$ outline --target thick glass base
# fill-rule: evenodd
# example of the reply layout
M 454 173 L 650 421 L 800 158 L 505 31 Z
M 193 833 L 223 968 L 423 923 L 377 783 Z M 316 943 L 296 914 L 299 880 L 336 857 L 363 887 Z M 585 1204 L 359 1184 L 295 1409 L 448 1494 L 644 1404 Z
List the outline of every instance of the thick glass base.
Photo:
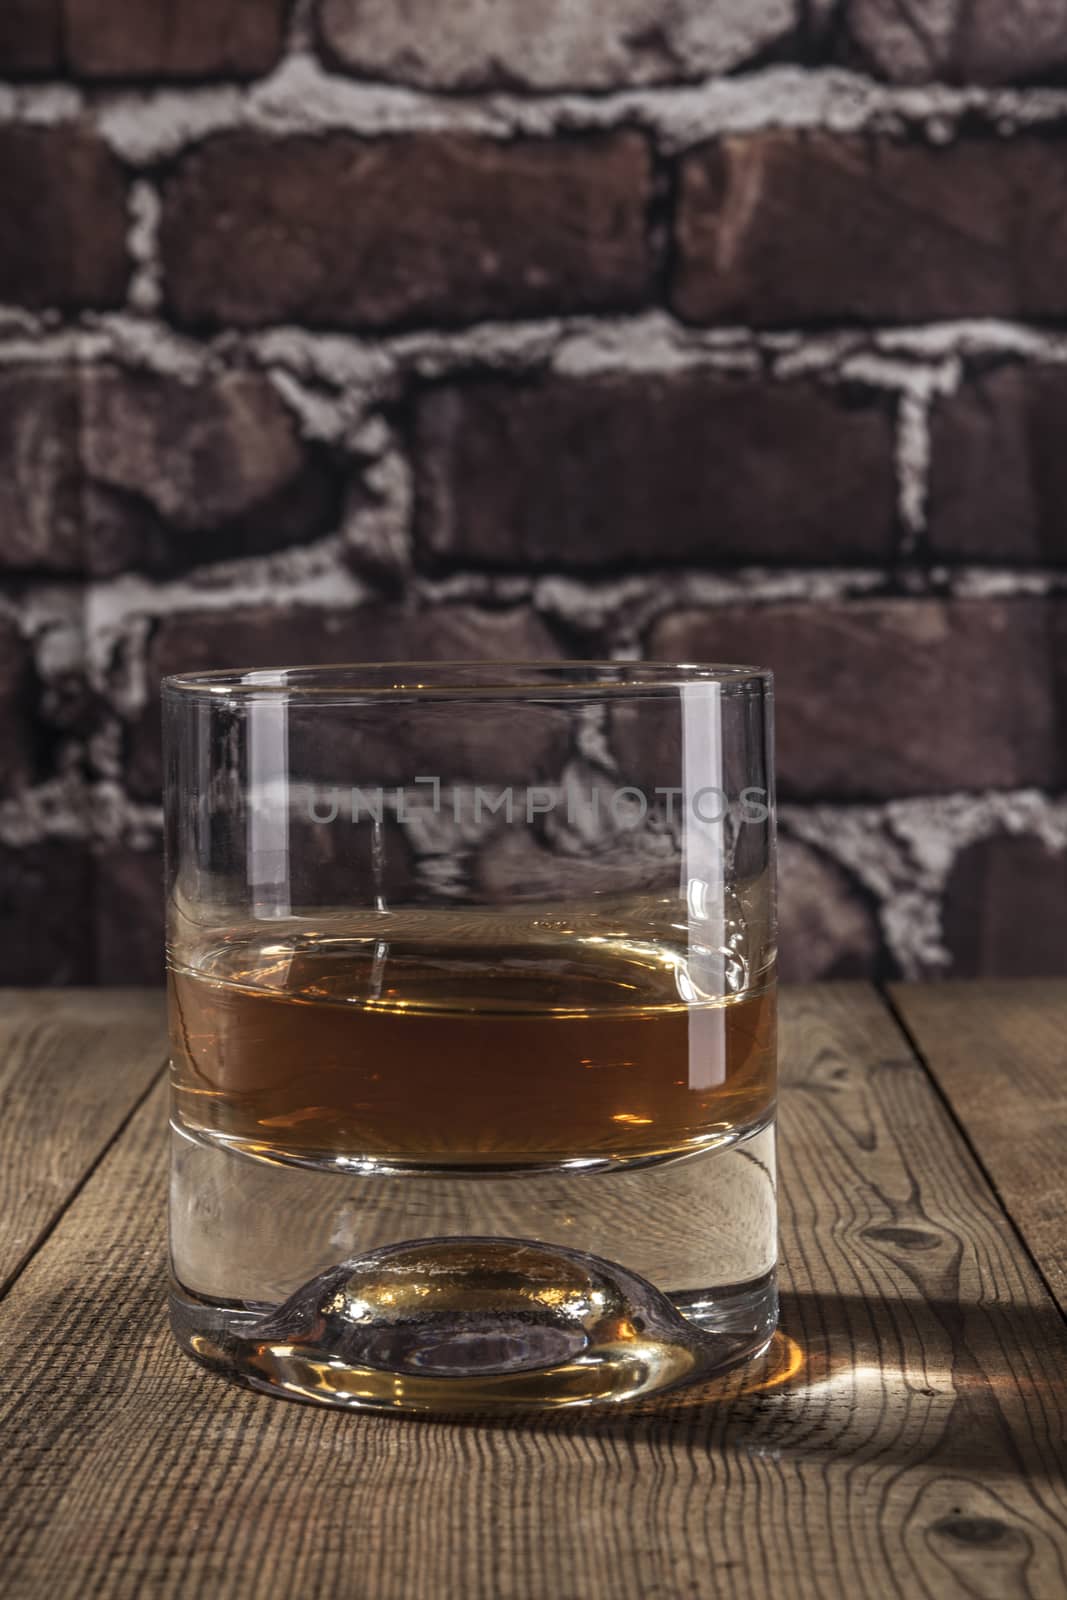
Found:
M 175 1132 L 171 1318 L 181 1348 L 211 1369 L 258 1390 L 332 1406 L 445 1414 L 551 1409 L 627 1401 L 710 1376 L 765 1349 L 777 1321 L 773 1126 L 765 1126 L 729 1147 L 641 1168 L 499 1176 L 360 1176 L 269 1165 Z
M 180 1346 L 203 1365 L 253 1389 L 330 1406 L 445 1414 L 559 1408 L 627 1401 L 710 1376 L 766 1349 L 778 1321 L 775 1275 L 718 1294 L 701 1306 L 703 1328 L 651 1286 L 612 1264 L 527 1241 L 471 1239 L 414 1242 L 338 1268 L 308 1284 L 282 1307 L 265 1312 L 206 1304 L 173 1285 L 171 1322 Z

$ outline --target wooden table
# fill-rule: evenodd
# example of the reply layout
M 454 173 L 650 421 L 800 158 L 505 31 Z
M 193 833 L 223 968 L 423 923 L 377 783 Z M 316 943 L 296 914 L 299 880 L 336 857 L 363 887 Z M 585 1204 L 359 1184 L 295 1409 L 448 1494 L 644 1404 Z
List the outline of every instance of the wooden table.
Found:
M 839 985 L 784 994 L 782 1331 L 762 1362 L 716 1382 L 619 1413 L 573 1413 L 509 1424 L 346 1415 L 255 1396 L 195 1368 L 173 1347 L 164 1317 L 164 1045 L 158 997 L 134 993 L 6 993 L 0 997 L 0 1242 L 3 1453 L 2 1593 L 8 1596 L 372 1597 L 376 1600 L 598 1600 L 605 1597 L 980 1597 L 1067 1596 L 1067 1226 L 1067 982 L 893 987 Z

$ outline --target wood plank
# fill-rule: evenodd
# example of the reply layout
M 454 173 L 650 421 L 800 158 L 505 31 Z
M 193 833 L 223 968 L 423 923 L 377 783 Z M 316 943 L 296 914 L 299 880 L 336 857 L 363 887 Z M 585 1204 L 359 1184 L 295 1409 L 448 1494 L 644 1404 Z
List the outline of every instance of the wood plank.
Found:
M 891 994 L 900 1014 L 1062 1309 L 1067 1316 L 1067 980 L 985 980 L 931 985 L 893 985 Z
M 166 1057 L 164 1005 L 158 991 L 0 990 L 0 1295 L 4 1292 L 141 1097 L 164 1068 Z
M 5 1347 L 0 1535 L 8 1596 L 216 1596 L 223 1600 L 290 1594 L 428 1600 L 450 1593 L 472 1600 L 598 1600 L 621 1595 L 827 1600 L 827 1596 L 1049 1600 L 1067 1590 L 1067 1488 L 1063 1483 L 1067 1355 L 1064 1325 L 926 1076 L 872 990 L 845 985 L 784 996 L 783 1190 L 784 1330 L 765 1361 L 724 1379 L 623 1412 L 567 1413 L 520 1423 L 436 1422 L 338 1414 L 250 1395 L 200 1371 L 174 1350 L 163 1316 L 163 1097 L 158 1091 L 137 1115 L 0 1308 L 0 1342 Z

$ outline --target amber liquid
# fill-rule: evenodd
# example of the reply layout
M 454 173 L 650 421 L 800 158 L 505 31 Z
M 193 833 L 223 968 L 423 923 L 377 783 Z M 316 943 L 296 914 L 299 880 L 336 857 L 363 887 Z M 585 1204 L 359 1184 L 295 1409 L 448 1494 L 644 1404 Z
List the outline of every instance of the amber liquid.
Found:
M 729 1142 L 769 1117 L 775 1097 L 775 1001 L 773 983 L 727 997 L 680 999 L 679 962 L 652 949 L 603 940 L 582 944 L 447 948 L 332 935 L 232 940 L 198 959 L 196 966 L 172 966 L 169 983 L 176 1109 L 179 1126 L 262 1157 L 329 1165 L 339 1158 L 406 1164 L 489 1167 L 668 1155 Z

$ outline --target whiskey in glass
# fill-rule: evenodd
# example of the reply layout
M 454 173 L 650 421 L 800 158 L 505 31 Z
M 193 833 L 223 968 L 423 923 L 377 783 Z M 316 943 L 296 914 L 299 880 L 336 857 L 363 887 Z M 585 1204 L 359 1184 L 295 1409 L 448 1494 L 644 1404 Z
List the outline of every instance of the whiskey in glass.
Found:
M 336 1406 L 439 1412 L 607 1404 L 703 1377 L 766 1347 L 776 1322 L 774 851 L 770 676 L 754 668 L 589 664 L 355 666 L 177 677 L 164 685 L 167 787 L 169 1000 L 172 1049 L 172 1319 L 179 1342 L 198 1360 L 252 1387 Z

